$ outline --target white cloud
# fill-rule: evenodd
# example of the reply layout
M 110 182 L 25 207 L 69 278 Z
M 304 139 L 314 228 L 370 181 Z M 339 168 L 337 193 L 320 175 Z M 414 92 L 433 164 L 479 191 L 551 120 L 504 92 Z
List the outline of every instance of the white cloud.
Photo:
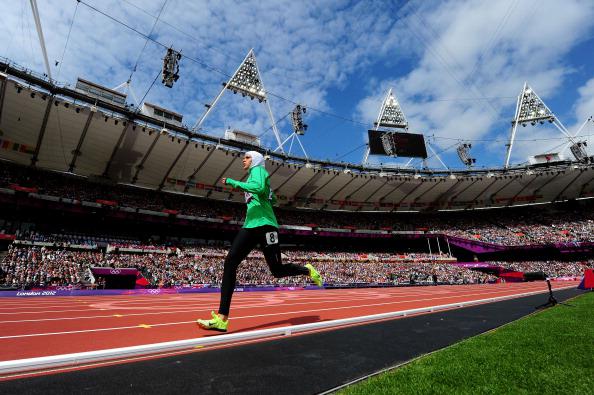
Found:
M 580 88 L 578 90 L 580 96 L 576 103 L 576 110 L 575 110 L 577 119 L 581 122 L 593 116 L 594 114 L 594 78 L 589 80 Z
M 575 109 L 577 124 L 570 128 L 572 134 L 577 132 L 580 127 L 581 130 L 577 137 L 577 140 L 585 140 L 588 145 L 587 151 L 590 155 L 594 155 L 594 77 L 585 83 L 582 87 L 578 89 L 579 97 L 575 105 Z

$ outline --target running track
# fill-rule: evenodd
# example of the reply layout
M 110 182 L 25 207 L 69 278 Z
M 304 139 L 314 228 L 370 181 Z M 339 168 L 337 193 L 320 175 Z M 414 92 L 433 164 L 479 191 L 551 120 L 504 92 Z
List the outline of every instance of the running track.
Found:
M 211 336 L 220 334 L 199 329 L 195 323 L 196 318 L 209 317 L 210 311 L 218 307 L 219 294 L 185 294 L 181 295 L 11 298 L 0 298 L 0 361 L 64 354 Z M 546 292 L 546 285 L 542 282 L 529 283 L 368 289 L 258 292 L 235 293 L 233 300 L 230 333 L 279 327 L 426 307 L 535 292 Z M 554 283 L 554 289 L 577 286 L 575 282 Z

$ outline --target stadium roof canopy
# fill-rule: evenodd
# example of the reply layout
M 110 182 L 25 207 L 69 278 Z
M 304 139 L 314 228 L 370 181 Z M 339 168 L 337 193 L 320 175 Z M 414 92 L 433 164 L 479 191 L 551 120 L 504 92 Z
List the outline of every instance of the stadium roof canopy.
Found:
M 76 174 L 96 179 L 218 199 L 242 201 L 242 195 L 218 184 L 218 180 L 224 176 L 242 180 L 241 157 L 246 150 L 258 149 L 268 155 L 267 168 L 271 175 L 271 183 L 282 205 L 312 209 L 378 211 L 407 211 L 469 209 L 543 203 L 594 196 L 594 165 L 567 161 L 501 169 L 443 170 L 419 170 L 368 166 L 320 161 L 275 153 L 244 143 L 195 133 L 178 122 L 159 119 L 142 113 L 131 107 L 98 95 L 55 85 L 43 77 L 0 60 L 0 131 L 0 158 L 24 165 Z

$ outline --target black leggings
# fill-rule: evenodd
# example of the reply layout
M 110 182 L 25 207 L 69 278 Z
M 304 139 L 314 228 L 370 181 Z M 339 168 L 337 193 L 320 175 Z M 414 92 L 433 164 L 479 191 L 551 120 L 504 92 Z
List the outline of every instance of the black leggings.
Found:
M 218 313 L 224 315 L 229 315 L 230 305 L 236 282 L 236 277 L 238 266 L 247 256 L 254 247 L 259 243 L 272 275 L 277 278 L 300 275 L 308 275 L 309 271 L 306 267 L 293 264 L 282 264 L 280 248 L 278 238 L 278 229 L 272 226 L 266 226 L 251 228 L 242 228 L 235 238 L 226 258 L 224 264 L 224 269 L 221 290 L 221 298 Z

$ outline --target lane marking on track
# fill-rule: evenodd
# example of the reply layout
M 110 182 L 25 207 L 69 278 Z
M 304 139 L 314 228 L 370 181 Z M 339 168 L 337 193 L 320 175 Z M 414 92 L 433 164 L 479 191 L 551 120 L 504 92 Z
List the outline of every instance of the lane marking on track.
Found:
M 294 291 L 270 291 L 276 295 L 269 298 L 273 299 L 279 298 L 286 299 L 298 298 L 313 299 L 327 297 L 328 294 L 339 293 L 344 296 L 352 294 L 358 296 L 364 294 L 370 297 L 384 297 L 391 295 L 398 295 L 409 296 L 419 293 L 427 293 L 430 289 L 432 294 L 442 293 L 437 287 L 425 286 L 415 287 L 393 287 L 352 290 L 348 289 L 334 289 Z M 176 294 L 163 294 L 146 297 L 142 297 L 138 295 L 128 295 L 116 298 L 112 295 L 103 295 L 90 297 L 81 304 L 94 306 L 103 302 L 122 303 L 135 306 L 146 303 L 151 307 L 155 306 L 155 302 L 169 304 L 174 301 L 190 302 L 194 299 L 200 299 L 204 301 L 212 299 L 218 301 L 220 293 L 196 293 L 182 295 Z M 0 310 L 30 308 L 31 300 L 35 300 L 35 304 L 40 308 L 53 307 L 80 306 L 81 303 L 70 303 L 77 300 L 68 299 L 69 297 L 52 297 L 58 300 L 47 301 L 47 299 L 35 298 L 19 299 L 23 303 L 11 305 L 4 303 Z M 478 284 L 476 285 L 461 285 L 441 286 L 449 289 L 445 293 L 455 292 L 455 288 L 465 288 L 490 287 L 499 286 L 494 284 Z M 251 292 L 236 292 L 234 296 L 237 301 L 261 300 L 261 296 L 253 296 Z M 62 304 L 55 303 L 62 300 Z
M 491 290 L 490 292 L 472 293 L 460 293 L 455 295 L 430 298 L 417 299 L 395 300 L 390 301 L 389 303 L 398 304 L 416 302 L 421 302 L 463 297 L 499 294 L 504 290 Z M 54 318 L 19 320 L 0 321 L 0 324 L 32 322 L 61 321 L 85 319 L 107 318 L 117 316 L 117 315 L 97 315 L 93 316 L 63 317 Z M 124 314 L 119 316 L 129 317 L 138 316 L 159 315 L 166 314 L 199 313 L 202 311 L 207 311 L 213 306 L 209 305 L 196 306 L 191 310 L 156 311 L 158 312 Z M 276 307 L 289 307 L 301 305 L 326 304 L 344 302 L 354 302 L 368 300 L 375 300 L 375 298 L 361 298 L 357 299 L 351 298 L 331 299 L 333 300 L 320 299 L 316 301 L 287 303 Z M 254 305 L 244 305 L 234 306 L 234 310 L 258 308 L 263 307 L 270 307 L 266 304 L 258 304 Z M 532 287 L 525 289 L 527 290 L 533 289 Z
M 334 303 L 346 301 L 361 300 L 375 300 L 380 298 L 365 295 L 365 297 L 355 298 L 342 297 L 322 298 L 289 298 L 284 300 L 279 303 L 272 304 L 266 303 L 259 303 L 256 305 L 249 304 L 244 300 L 240 301 L 236 304 L 234 304 L 234 308 L 268 307 L 275 306 L 279 306 L 286 301 L 304 301 L 300 303 Z M 149 310 L 162 309 L 175 311 L 182 310 L 189 311 L 188 308 L 199 309 L 213 306 L 213 302 L 204 302 L 201 304 L 191 304 L 174 307 L 164 307 L 157 305 L 149 307 L 124 306 L 112 304 L 109 305 L 109 309 L 98 309 L 101 310 Z M 0 313 L 2 315 L 37 314 L 59 313 L 66 312 L 89 312 L 89 309 L 77 310 L 47 310 L 25 311 Z M 254 299 L 253 302 L 262 302 L 262 299 Z M 5 322 L 17 322 L 15 321 L 0 321 L 0 323 Z M 382 299 L 390 298 L 389 296 L 381 298 Z M 53 318 L 49 320 L 54 320 L 57 318 Z M 33 322 L 38 320 L 29 320 Z M 430 293 L 425 295 L 431 295 Z
M 171 313 L 181 310 L 186 311 L 192 311 L 187 308 L 199 309 L 206 308 L 212 308 L 213 302 L 204 302 L 201 304 L 192 304 L 175 307 L 161 307 L 157 305 L 150 307 L 146 307 L 140 308 L 133 306 L 126 307 L 118 305 L 112 305 L 109 307 L 113 310 L 150 310 L 161 309 L 172 310 Z M 315 303 L 326 302 L 330 303 L 346 301 L 361 300 L 373 300 L 378 299 L 373 297 L 353 298 L 334 298 L 329 298 L 331 299 L 321 298 L 312 299 L 308 298 L 304 298 L 286 299 L 289 300 L 311 300 L 311 302 L 301 302 L 304 303 Z M 77 310 L 53 310 L 49 311 L 45 310 L 12 312 L 8 313 L 0 313 L 0 314 L 5 315 L 32 314 L 45 314 L 52 313 L 75 312 L 89 312 L 89 309 Z M 268 307 L 273 305 L 267 303 L 254 305 L 244 303 L 247 301 L 241 301 L 235 305 L 234 303 L 234 308 Z M 0 323 L 7 322 L 20 322 L 18 321 L 0 321 Z M 254 299 L 255 302 L 261 302 L 261 299 Z M 38 321 L 36 318 L 31 320 L 24 320 L 27 321 Z M 55 320 L 60 318 L 52 318 L 46 320 Z M 145 314 L 152 314 L 150 313 L 140 313 L 140 315 Z M 126 314 L 130 316 L 135 314 Z M 275 304 L 274 306 L 281 305 L 279 304 Z
M 153 304 L 157 301 L 184 301 L 190 299 L 199 299 L 206 300 L 219 298 L 219 292 L 215 293 L 188 293 L 181 296 L 178 294 L 165 294 L 145 296 L 137 295 L 130 295 L 118 296 L 108 295 L 90 296 L 84 301 L 75 300 L 70 297 L 51 297 L 51 301 L 47 298 L 20 298 L 14 303 L 7 302 L 0 306 L 0 310 L 7 309 L 20 308 L 30 306 L 31 301 L 35 300 L 36 305 L 47 307 L 62 307 L 69 304 L 74 306 L 83 304 L 85 305 L 108 301 L 131 303 L 148 303 Z M 477 284 L 475 285 L 452 285 L 435 287 L 431 286 L 401 287 L 372 288 L 355 290 L 349 289 L 337 289 L 311 290 L 279 291 L 273 291 L 274 297 L 279 297 L 288 298 L 305 296 L 310 297 L 317 294 L 326 294 L 339 293 L 343 295 L 350 295 L 348 294 L 360 295 L 363 293 L 371 295 L 397 294 L 408 295 L 426 292 L 431 289 L 433 293 L 442 293 L 457 292 L 457 289 L 463 288 L 492 287 L 500 287 L 500 285 L 494 284 Z M 260 297 L 253 296 L 253 292 L 235 292 L 236 299 L 242 300 L 255 299 L 260 299 Z M 65 302 L 61 304 L 55 304 L 58 302 Z
M 403 296 L 407 297 L 430 293 L 432 295 L 444 293 L 458 294 L 461 289 L 468 290 L 469 286 L 474 289 L 486 287 L 496 287 L 500 289 L 510 288 L 510 284 L 479 284 L 475 285 L 457 285 L 433 287 L 429 286 L 385 288 L 361 289 L 357 290 L 345 289 L 326 289 L 321 292 L 314 292 L 310 290 L 300 291 L 273 291 L 277 295 L 270 297 L 272 301 L 278 298 L 283 300 L 290 299 L 318 299 L 322 300 L 327 299 L 329 294 L 352 295 L 359 296 L 364 295 L 368 298 L 398 296 Z M 150 304 L 149 309 L 153 309 L 162 304 L 171 305 L 173 301 L 179 302 L 180 297 L 185 302 L 191 303 L 197 301 L 207 303 L 210 299 L 217 301 L 220 293 L 207 294 L 197 293 L 195 294 L 186 294 L 182 296 L 178 294 L 163 294 L 141 298 L 139 295 L 128 295 L 117 298 L 111 295 L 104 295 L 92 297 L 85 301 L 86 305 L 108 307 L 111 302 L 125 305 L 124 309 L 130 309 L 139 308 L 145 302 Z M 81 303 L 72 303 L 71 297 L 55 297 L 60 301 L 66 302 L 58 305 L 55 300 L 47 303 L 54 303 L 49 306 L 43 303 L 46 299 L 35 298 L 35 303 L 39 309 L 50 307 L 60 308 L 69 307 L 78 307 Z M 16 313 L 5 311 L 26 308 L 31 309 L 31 299 L 23 299 L 23 304 L 8 308 L 6 304 L 0 308 L 0 314 L 4 315 Z M 235 297 L 236 301 L 262 301 L 261 297 L 252 296 L 247 293 L 236 292 Z M 48 312 L 44 311 L 31 310 L 33 311 L 17 311 L 21 313 L 32 314 L 39 312 Z M 64 311 L 88 311 L 86 310 L 72 310 L 61 310 Z
M 294 314 L 318 312 L 324 311 L 337 310 L 352 309 L 368 307 L 373 307 L 394 304 L 394 302 L 385 302 L 387 303 L 368 304 L 362 305 L 315 309 L 285 312 L 279 312 L 264 314 L 253 315 L 237 317 L 232 318 L 233 321 L 245 319 Z M 0 339 L 9 339 L 60 335 L 111 331 L 133 329 L 138 329 L 138 326 L 126 326 L 122 327 L 117 327 L 82 330 L 30 334 L 18 335 L 0 336 Z M 195 319 L 191 321 L 186 321 L 151 324 L 150 326 L 154 327 L 169 326 L 195 323 Z M 502 294 L 501 297 L 508 296 L 512 298 L 518 294 Z M 534 292 L 532 293 L 543 293 L 548 292 L 545 290 Z M 559 290 L 567 288 L 574 288 L 572 287 L 558 288 L 555 290 Z M 401 303 L 409 303 L 414 302 L 414 301 L 400 302 Z M 437 298 L 441 300 L 445 298 Z M 462 303 L 466 301 L 459 301 Z
M 138 327 L 145 328 L 145 329 L 150 328 L 153 326 L 146 324 L 139 324 Z
M 496 288 L 498 289 L 492 289 L 487 292 L 476 293 L 458 292 L 448 297 L 418 299 L 394 300 L 390 303 L 399 304 L 413 302 L 417 302 L 444 299 L 449 299 L 455 297 L 462 297 L 486 295 L 498 294 L 504 291 L 508 291 L 508 289 Z M 64 317 L 52 318 L 46 318 L 23 320 L 18 320 L 0 321 L 0 324 L 31 322 L 53 321 L 104 318 L 110 318 L 114 315 L 96 315 L 94 316 Z M 145 313 L 138 313 L 124 314 L 123 316 L 129 317 L 149 315 L 160 314 L 169 314 L 200 313 L 203 309 L 207 310 L 212 306 L 208 305 L 196 306 L 191 310 L 182 310 L 182 307 L 173 309 L 170 311 L 164 311 Z M 368 300 L 371 299 L 366 297 L 356 299 L 350 298 L 346 299 L 340 298 L 328 299 L 320 298 L 316 299 L 317 301 L 291 303 L 286 303 L 279 307 L 290 307 L 300 305 L 337 303 L 347 301 L 352 302 Z M 264 305 L 244 305 L 234 306 L 235 310 L 256 308 L 261 307 L 268 307 L 265 303 Z M 523 287 L 522 290 L 539 289 L 541 287 Z M 462 291 L 472 291 L 466 288 Z M 422 294 L 425 295 L 434 295 L 432 294 Z M 310 300 L 308 297 L 304 300 Z
M 217 294 L 217 298 L 212 300 L 204 298 L 193 298 L 182 303 L 172 303 L 166 300 L 155 300 L 149 301 L 145 304 L 138 304 L 132 300 L 110 301 L 100 300 L 88 306 L 95 308 L 109 308 L 118 307 L 122 309 L 153 309 L 162 306 L 170 306 L 189 305 L 189 307 L 196 303 L 212 303 L 217 302 L 221 295 Z M 41 310 L 49 307 L 56 308 L 60 308 L 71 307 L 66 305 L 36 306 L 31 307 L 30 302 L 20 307 L 13 307 L 3 309 L 17 310 L 27 308 L 29 311 L 20 311 L 0 312 L 0 314 L 28 313 L 47 312 L 47 310 Z M 322 298 L 312 298 L 301 296 L 302 297 L 285 298 L 287 297 L 271 299 L 263 298 L 272 302 L 276 304 L 288 299 L 324 299 Z M 249 298 L 236 298 L 237 302 L 242 303 L 256 301 L 261 302 L 263 299 L 262 297 L 253 297 Z M 85 311 L 89 310 L 71 309 L 61 311 Z M 75 308 L 80 306 L 71 306 Z
M 298 298 L 290 294 L 290 293 L 295 291 L 286 291 L 286 300 L 311 300 L 313 304 L 317 301 L 323 302 L 346 301 L 350 301 L 354 298 L 346 298 L 343 296 L 324 297 L 323 295 L 313 298 L 306 294 L 301 294 Z M 0 315 L 29 314 L 39 314 L 70 312 L 88 312 L 88 309 L 82 310 L 77 309 L 75 310 L 53 310 L 51 311 L 43 310 L 11 312 L 0 312 Z M 395 292 L 387 293 L 389 298 L 390 296 L 401 297 L 406 297 L 426 295 L 436 295 L 432 292 L 427 292 L 429 287 L 418 287 L 420 288 L 424 288 L 424 293 L 420 292 L 421 290 L 414 295 L 401 292 Z M 472 287 L 472 289 L 468 289 L 468 286 L 447 286 L 450 287 L 455 287 L 464 292 L 452 292 L 452 296 L 463 296 L 469 291 L 476 291 L 478 287 Z M 243 303 L 247 300 L 238 299 L 239 303 L 233 307 L 236 308 L 265 307 L 269 304 L 248 305 L 243 307 Z M 170 307 L 169 310 L 177 310 L 187 308 L 193 308 L 198 309 L 204 307 L 201 305 L 187 305 L 189 306 Z M 122 306 L 114 306 L 111 308 L 116 308 L 119 310 L 134 310 L 140 308 L 133 306 L 126 307 Z M 357 300 L 376 299 L 368 292 L 364 292 L 364 297 L 355 298 Z M 509 290 L 510 287 L 499 287 L 487 290 L 490 292 L 500 292 L 504 290 Z M 146 310 L 154 310 L 157 308 L 163 308 L 155 304 Z M 522 289 L 538 289 L 541 287 L 535 286 L 529 287 L 522 287 Z M 348 290 L 347 293 L 360 296 L 362 294 L 353 292 L 355 291 Z M 254 298 L 253 301 L 262 301 L 258 298 Z M 4 321 L 7 322 L 19 322 L 17 321 Z M 332 291 L 341 291 L 339 290 L 329 290 Z M 480 293 L 488 293 L 484 291 Z M 203 303 L 207 303 L 206 301 L 202 301 Z M 466 287 L 463 289 L 460 287 Z M 217 298 L 219 297 L 217 293 Z M 408 289 L 412 288 L 404 288 Z M 57 307 L 61 306 L 53 306 Z M 38 320 L 30 320 L 34 321 Z

